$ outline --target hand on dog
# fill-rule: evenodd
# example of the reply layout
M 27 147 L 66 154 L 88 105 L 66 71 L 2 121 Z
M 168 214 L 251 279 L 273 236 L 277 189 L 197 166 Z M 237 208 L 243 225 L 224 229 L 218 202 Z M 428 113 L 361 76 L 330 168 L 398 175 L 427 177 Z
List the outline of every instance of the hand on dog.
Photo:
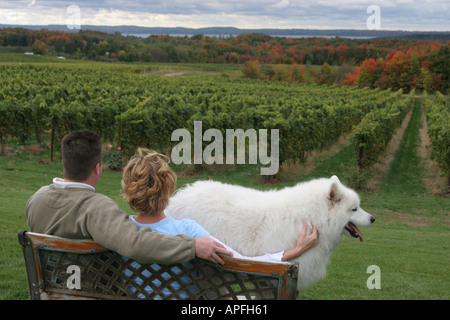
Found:
M 207 235 L 202 237 L 196 238 L 195 244 L 195 248 L 196 256 L 214 263 L 224 264 L 224 261 L 217 254 L 223 254 L 231 256 L 233 255 L 231 251 L 226 250 L 224 246 L 220 244 Z
M 299 256 L 314 246 L 318 243 L 319 236 L 318 231 L 315 226 L 312 225 L 312 230 L 310 234 L 307 234 L 308 224 L 304 221 L 302 231 L 295 247 L 284 252 L 283 256 L 282 261 L 290 260 Z

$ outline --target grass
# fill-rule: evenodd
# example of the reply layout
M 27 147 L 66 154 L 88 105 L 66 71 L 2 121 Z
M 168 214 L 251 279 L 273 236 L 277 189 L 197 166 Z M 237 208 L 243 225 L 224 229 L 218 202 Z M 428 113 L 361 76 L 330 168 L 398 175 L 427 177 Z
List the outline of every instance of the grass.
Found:
M 369 228 L 362 230 L 365 240 L 361 243 L 346 239 L 334 252 L 328 271 L 328 275 L 314 286 L 300 293 L 300 299 L 448 299 L 449 276 L 447 267 L 449 262 L 448 255 L 448 233 L 448 227 L 439 225 L 434 223 L 426 226 L 412 226 L 401 221 L 393 221 L 382 214 L 381 216 L 376 209 L 371 211 L 377 217 L 377 221 Z M 365 273 L 370 265 L 376 265 L 380 268 L 381 276 L 381 290 L 369 290 L 366 285 L 366 281 L 371 274 Z
M 362 207 L 376 217 L 376 221 L 372 226 L 362 229 L 364 242 L 348 238 L 333 252 L 327 276 L 311 287 L 299 293 L 299 299 L 435 299 L 448 300 L 450 283 L 449 234 L 450 229 L 449 216 L 450 200 L 448 196 L 430 194 L 420 179 L 429 173 L 418 155 L 419 131 L 421 124 L 420 101 L 415 107 L 401 144 L 378 190 L 370 192 L 364 191 L 359 192 L 362 202 Z M 27 200 L 40 187 L 51 183 L 52 177 L 63 177 L 62 166 L 57 159 L 54 164 L 38 164 L 39 158 L 30 151 L 37 146 L 27 146 L 19 150 L 14 142 L 7 142 L 8 156 L 0 156 L 0 215 L 2 219 L 0 226 L 0 299 L 28 299 L 27 279 L 21 250 L 16 237 L 18 229 L 28 229 L 24 211 Z M 313 161 L 311 170 L 306 171 L 300 166 L 290 168 L 282 180 L 273 185 L 259 177 L 259 168 L 249 165 L 232 166 L 226 169 L 222 166 L 213 168 L 179 167 L 174 168 L 179 172 L 178 187 L 199 179 L 211 179 L 260 189 L 279 188 L 317 177 L 328 177 L 336 173 L 345 184 L 354 168 L 352 146 L 344 145 L 337 154 L 319 156 Z M 121 173 L 105 170 L 95 190 L 112 198 L 128 213 L 132 213 L 120 194 Z M 366 284 L 369 275 L 366 271 L 371 264 L 379 266 L 381 273 L 381 289 L 368 290 Z M 48 148 L 43 148 L 42 161 L 49 158 Z

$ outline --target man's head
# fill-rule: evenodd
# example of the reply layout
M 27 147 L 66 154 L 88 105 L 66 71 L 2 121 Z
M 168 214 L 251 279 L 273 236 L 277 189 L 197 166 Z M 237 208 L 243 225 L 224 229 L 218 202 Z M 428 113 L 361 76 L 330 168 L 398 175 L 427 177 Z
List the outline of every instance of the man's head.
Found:
M 62 159 L 64 170 L 64 178 L 74 181 L 81 182 L 86 181 L 91 174 L 93 169 L 99 164 L 101 164 L 102 158 L 102 149 L 100 137 L 94 132 L 87 130 L 78 130 L 80 131 L 75 131 L 67 135 L 62 139 L 61 146 Z

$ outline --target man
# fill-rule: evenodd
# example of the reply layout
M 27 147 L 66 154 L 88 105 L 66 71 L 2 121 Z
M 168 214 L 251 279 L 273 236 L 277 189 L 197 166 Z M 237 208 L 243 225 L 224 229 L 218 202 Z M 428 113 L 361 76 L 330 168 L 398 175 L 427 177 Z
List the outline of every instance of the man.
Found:
M 62 139 L 61 149 L 64 172 L 64 179 L 54 178 L 52 184 L 41 188 L 28 200 L 26 207 L 26 216 L 30 231 L 76 239 L 90 239 L 109 249 L 143 263 L 177 263 L 189 261 L 196 256 L 217 263 L 224 263 L 217 253 L 233 255 L 220 244 L 208 237 L 195 238 L 184 235 L 172 236 L 154 232 L 148 228 L 138 228 L 119 207 L 112 199 L 95 192 L 95 186 L 102 173 L 102 158 L 101 139 L 96 133 L 86 130 L 71 132 Z

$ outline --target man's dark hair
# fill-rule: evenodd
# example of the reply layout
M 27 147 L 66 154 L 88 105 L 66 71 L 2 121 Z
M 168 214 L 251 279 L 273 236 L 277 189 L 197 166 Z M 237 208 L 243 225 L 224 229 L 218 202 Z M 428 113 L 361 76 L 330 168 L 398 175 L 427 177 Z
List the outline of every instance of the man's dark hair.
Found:
M 87 179 L 97 163 L 101 163 L 102 157 L 102 152 L 101 139 L 95 132 L 87 130 L 79 130 L 68 134 L 62 139 L 61 146 L 62 159 L 64 170 L 64 178 L 79 182 L 84 181 Z

